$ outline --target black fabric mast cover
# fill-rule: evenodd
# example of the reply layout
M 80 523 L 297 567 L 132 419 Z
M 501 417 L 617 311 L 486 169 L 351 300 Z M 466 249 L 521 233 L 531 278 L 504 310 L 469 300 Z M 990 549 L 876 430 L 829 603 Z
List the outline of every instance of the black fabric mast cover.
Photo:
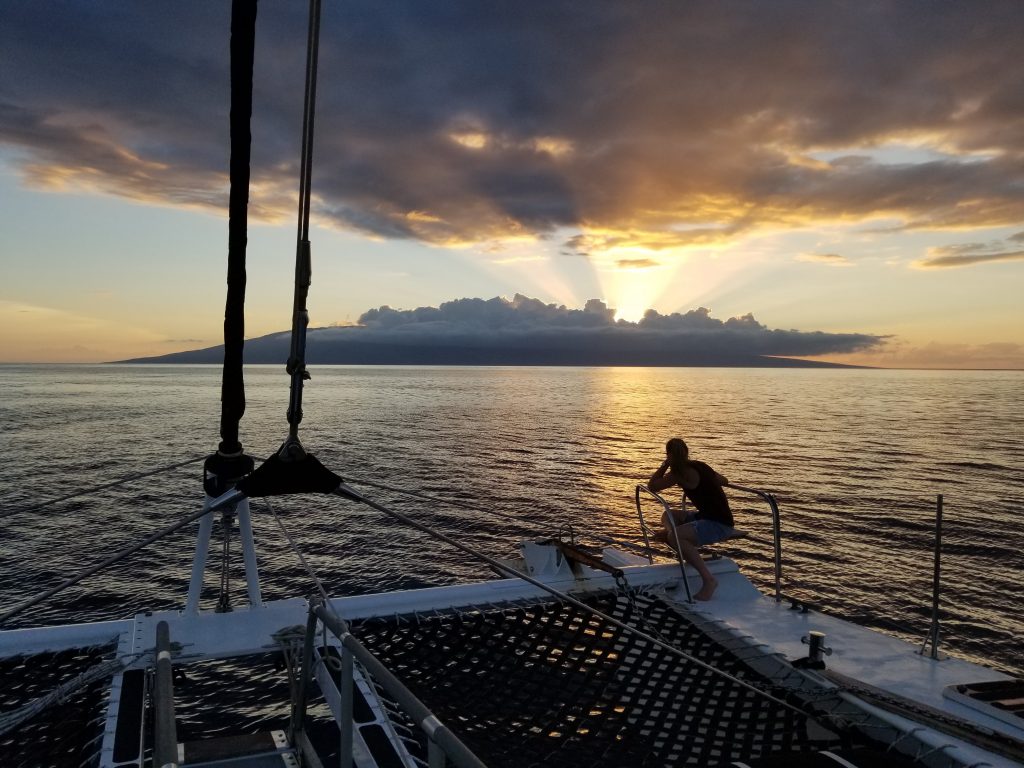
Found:
M 228 455 L 240 453 L 243 449 L 239 439 L 239 424 L 246 408 L 243 377 L 244 312 L 246 278 L 245 260 L 247 241 L 247 209 L 249 194 L 251 138 L 250 122 L 252 110 L 253 69 L 257 0 L 234 0 L 232 5 L 231 42 L 230 181 L 227 293 L 224 326 L 224 358 L 222 384 L 222 401 L 219 453 Z

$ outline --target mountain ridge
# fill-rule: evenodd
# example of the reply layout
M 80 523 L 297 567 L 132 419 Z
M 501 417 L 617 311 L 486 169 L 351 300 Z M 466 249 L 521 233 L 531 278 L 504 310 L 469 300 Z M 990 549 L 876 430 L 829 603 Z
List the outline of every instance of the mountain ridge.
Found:
M 560 337 L 556 333 L 510 332 L 489 335 L 453 334 L 440 338 L 405 332 L 383 333 L 370 331 L 360 326 L 309 328 L 307 334 L 306 363 L 317 365 L 420 365 L 667 367 L 864 368 L 860 366 L 809 360 L 778 354 L 762 354 L 727 351 L 689 340 L 661 339 L 657 333 L 623 339 L 596 330 L 589 334 L 591 343 L 582 343 L 578 333 Z M 245 341 L 244 360 L 250 364 L 285 364 L 290 350 L 290 333 L 276 332 Z M 160 355 L 109 361 L 124 364 L 220 364 L 223 360 L 223 344 L 209 347 Z

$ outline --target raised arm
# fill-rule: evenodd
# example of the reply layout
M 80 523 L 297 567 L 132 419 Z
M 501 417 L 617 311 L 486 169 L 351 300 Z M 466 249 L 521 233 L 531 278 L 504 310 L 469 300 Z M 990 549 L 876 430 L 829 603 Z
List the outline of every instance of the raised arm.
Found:
M 666 459 L 651 476 L 647 485 L 648 489 L 654 492 L 658 492 L 677 484 L 677 480 L 669 470 L 669 463 Z

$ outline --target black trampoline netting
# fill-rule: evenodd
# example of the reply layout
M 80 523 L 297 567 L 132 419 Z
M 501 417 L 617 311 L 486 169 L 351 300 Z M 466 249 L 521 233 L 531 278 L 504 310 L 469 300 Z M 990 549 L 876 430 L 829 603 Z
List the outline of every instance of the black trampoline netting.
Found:
M 353 633 L 489 766 L 596 766 L 714 765 L 782 752 L 795 753 L 821 749 L 830 743 L 809 738 L 807 717 L 729 678 L 679 656 L 572 604 L 552 600 L 353 622 Z M 735 678 L 767 687 L 770 683 L 659 598 L 650 595 L 607 592 L 583 598 L 592 607 L 655 636 Z
M 0 735 L 0 765 L 14 767 L 43 766 L 81 768 L 97 764 L 99 760 L 99 738 L 103 733 L 103 718 L 107 680 L 103 679 L 69 692 L 59 705 L 47 707 L 27 721 L 8 732 Z M 12 715 L 31 702 L 53 692 L 59 686 L 72 680 L 92 666 L 109 658 L 115 647 L 111 645 L 26 656 L 10 657 L 0 661 L 0 714 Z

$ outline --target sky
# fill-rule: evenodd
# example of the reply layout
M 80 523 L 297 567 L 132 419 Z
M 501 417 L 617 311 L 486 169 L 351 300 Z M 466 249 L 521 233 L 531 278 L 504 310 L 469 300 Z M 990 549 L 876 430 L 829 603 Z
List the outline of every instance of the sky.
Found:
M 313 173 L 311 325 L 344 326 L 497 300 L 509 306 L 550 307 L 530 315 L 530 323 L 555 318 L 537 338 L 559 333 L 558 318 L 582 316 L 595 299 L 621 327 L 668 327 L 667 344 L 686 345 L 698 328 L 759 328 L 764 339 L 803 338 L 808 344 L 764 348 L 766 355 L 809 349 L 812 359 L 889 367 L 1024 368 L 1024 61 L 1024 3 L 981 0 L 958 2 L 563 2 L 328 2 L 322 25 Z M 210 347 L 222 341 L 227 248 L 230 3 L 193 0 L 165 3 L 6 0 L 0 14 L 0 362 L 100 362 Z M 286 330 L 291 324 L 306 30 L 305 8 L 293 2 L 262 0 L 257 21 L 246 329 L 249 338 Z

